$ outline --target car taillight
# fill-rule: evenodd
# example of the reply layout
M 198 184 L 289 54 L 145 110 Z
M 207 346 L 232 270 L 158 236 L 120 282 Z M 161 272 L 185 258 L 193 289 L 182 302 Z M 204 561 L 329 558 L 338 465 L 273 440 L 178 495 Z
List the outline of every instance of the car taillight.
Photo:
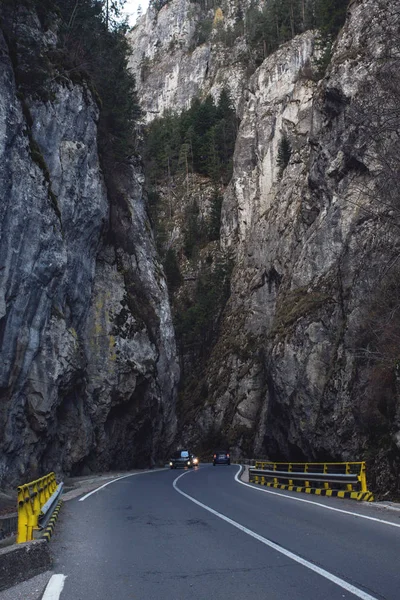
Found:
M 216 454 L 215 455 L 214 453 L 213 458 L 216 458 Z
M 226 456 L 229 458 L 230 456 L 229 452 Z

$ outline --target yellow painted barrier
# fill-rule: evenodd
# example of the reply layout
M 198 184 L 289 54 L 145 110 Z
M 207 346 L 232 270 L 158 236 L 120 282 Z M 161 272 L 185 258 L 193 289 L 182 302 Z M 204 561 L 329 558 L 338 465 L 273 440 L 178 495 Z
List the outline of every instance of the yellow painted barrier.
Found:
M 257 460 L 254 467 L 250 469 L 250 482 L 257 483 L 280 489 L 286 489 L 290 491 L 304 492 L 324 496 L 335 496 L 343 498 L 350 498 L 358 500 L 373 501 L 373 494 L 367 489 L 366 470 L 365 461 L 355 462 L 333 463 L 292 463 Z
M 54 472 L 43 477 L 22 485 L 17 488 L 18 492 L 18 524 L 17 543 L 21 543 L 33 540 L 34 531 L 39 529 L 39 518 L 42 508 L 51 497 L 57 488 L 56 478 Z

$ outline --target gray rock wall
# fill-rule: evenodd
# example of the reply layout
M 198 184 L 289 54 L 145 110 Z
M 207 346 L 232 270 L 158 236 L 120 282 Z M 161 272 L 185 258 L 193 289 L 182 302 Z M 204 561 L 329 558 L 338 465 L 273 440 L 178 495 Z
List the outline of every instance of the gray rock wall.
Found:
M 110 199 L 104 181 L 97 149 L 98 108 L 86 84 L 76 85 L 64 80 L 62 84 L 50 83 L 50 99 L 23 97 L 18 92 L 8 46 L 2 34 L 0 40 L 1 79 L 0 86 L 0 344 L 0 484 L 25 481 L 50 470 L 67 473 L 151 464 L 155 460 L 164 459 L 175 433 L 175 399 L 179 370 L 164 273 L 157 257 L 143 198 L 140 165 L 129 167 L 118 183 L 118 192 Z M 20 8 L 16 35 L 18 40 L 34 37 L 44 44 L 56 43 L 56 34 L 44 30 L 35 15 Z M 3 26 L 7 35 L 7 14 Z
M 202 43 L 196 43 L 196 27 L 205 21 L 215 22 L 216 9 L 222 9 L 222 20 L 219 25 L 223 29 L 234 25 L 235 4 L 226 0 L 211 10 L 202 10 L 199 3 L 188 0 L 175 0 L 167 3 L 159 12 L 150 7 L 145 15 L 140 18 L 128 37 L 132 48 L 132 53 L 129 65 L 136 78 L 140 104 L 144 112 L 144 120 L 148 122 L 162 115 L 166 110 L 179 111 L 189 108 L 192 99 L 197 96 L 205 97 L 208 93 L 217 98 L 224 87 L 228 88 L 236 106 L 239 104 L 247 78 L 249 54 L 243 41 L 228 48 L 219 40 L 217 23 L 214 23 L 208 40 Z M 243 11 L 250 2 L 246 0 L 242 5 Z
M 238 72 L 213 39 L 190 54 L 186 41 L 179 51 L 165 49 L 156 62 L 149 48 L 158 45 L 158 24 L 164 19 L 163 39 L 168 40 L 176 29 L 170 16 L 187 5 L 173 1 L 157 15 L 144 16 L 130 38 L 149 59 L 149 70 L 139 89 L 141 102 L 149 111 L 149 120 L 167 109 L 186 107 L 195 92 L 191 75 L 201 73 L 196 80 L 199 94 L 204 96 L 229 74 L 240 123 L 234 158 L 234 174 L 223 199 L 221 249 L 232 251 L 235 263 L 230 297 L 221 326 L 221 330 L 204 375 L 209 395 L 195 406 L 196 419 L 182 420 L 181 440 L 200 445 L 216 430 L 237 452 L 283 459 L 368 459 L 376 487 L 398 489 L 400 406 L 394 373 L 390 396 L 390 410 L 380 406 L 365 378 L 360 333 L 387 269 L 398 258 L 398 232 L 392 225 L 395 209 L 377 200 L 378 147 L 366 124 L 379 121 L 379 111 L 385 109 L 378 74 L 389 57 L 399 56 L 398 16 L 394 7 L 385 0 L 351 1 L 345 25 L 340 33 L 325 77 L 316 78 L 317 58 L 314 36 L 310 31 L 294 39 L 264 61 L 249 79 L 239 68 Z M 277 159 L 283 135 L 289 140 L 292 151 L 289 163 L 281 175 Z M 381 146 L 395 148 L 397 134 L 381 132 Z M 169 87 L 169 64 L 176 71 L 175 91 Z M 389 122 L 396 112 L 389 113 L 390 104 L 385 108 Z M 219 69 L 205 69 L 206 61 Z
M 234 176 L 224 199 L 222 242 L 236 252 L 236 268 L 229 310 L 225 318 L 223 335 L 212 361 L 215 366 L 208 372 L 215 385 L 224 377 L 226 383 L 203 413 L 205 425 L 217 419 L 233 442 L 246 447 L 253 453 L 279 458 L 318 459 L 369 459 L 379 472 L 385 472 L 386 485 L 395 486 L 396 473 L 395 444 L 400 412 L 398 397 L 393 389 L 397 417 L 386 425 L 392 434 L 391 450 L 383 460 L 378 441 L 373 453 L 370 433 L 363 422 L 367 393 L 355 383 L 360 379 L 358 338 L 368 304 L 374 297 L 386 267 L 397 253 L 398 236 L 390 224 L 387 207 L 376 202 L 370 192 L 374 179 L 375 155 L 361 146 L 358 113 L 370 86 L 376 86 L 380 59 L 396 36 L 382 21 L 383 3 L 353 2 L 344 28 L 339 37 L 326 77 L 317 83 L 307 76 L 313 57 L 313 35 L 306 34 L 292 41 L 264 62 L 250 81 L 235 152 Z M 278 147 L 284 133 L 292 146 L 291 160 L 280 179 L 277 161 Z M 218 362 L 218 354 L 231 346 L 230 361 Z M 228 414 L 231 425 L 225 427 Z

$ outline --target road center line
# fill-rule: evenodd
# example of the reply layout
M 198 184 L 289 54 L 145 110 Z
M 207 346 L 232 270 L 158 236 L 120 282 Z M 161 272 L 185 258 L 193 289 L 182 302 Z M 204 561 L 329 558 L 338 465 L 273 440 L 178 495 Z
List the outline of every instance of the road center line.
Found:
M 153 469 L 151 470 L 145 471 L 128 474 L 114 479 L 102 485 L 88 493 L 81 498 L 80 497 L 79 501 L 83 501 L 95 493 L 109 485 L 118 481 L 125 478 L 148 473 L 152 473 L 160 471 L 164 471 L 166 469 Z
M 187 471 L 176 478 L 173 482 L 174 489 L 180 494 L 199 506 L 243 532 L 283 555 L 298 563 L 334 583 L 362 600 L 378 600 L 378 599 L 336 576 L 282 547 L 233 520 L 221 513 L 204 504 L 187 494 L 177 487 L 177 483 L 180 478 L 188 474 Z
M 60 596 L 62 589 L 63 589 L 66 576 L 62 574 L 53 574 L 45 590 L 42 600 L 58 600 Z
M 235 480 L 239 483 L 256 491 L 270 494 L 294 501 L 299 502 L 315 505 L 324 509 L 333 511 L 372 521 L 387 525 L 394 527 L 400 528 L 400 524 L 395 523 L 374 517 L 369 516 L 338 508 L 333 507 L 313 501 L 281 493 L 246 483 L 239 479 L 241 467 L 240 467 L 235 476 Z

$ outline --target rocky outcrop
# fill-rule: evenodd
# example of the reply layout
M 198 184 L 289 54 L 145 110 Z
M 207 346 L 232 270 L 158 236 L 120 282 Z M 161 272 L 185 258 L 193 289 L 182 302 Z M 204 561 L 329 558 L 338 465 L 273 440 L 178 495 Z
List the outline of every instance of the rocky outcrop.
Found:
M 0 329 L 1 341 L 0 388 L 0 483 L 25 480 L 49 470 L 75 474 L 84 469 L 126 468 L 151 463 L 164 455 L 175 434 L 175 395 L 179 373 L 167 291 L 163 271 L 157 257 L 143 198 L 141 165 L 132 165 L 118 183 L 118 190 L 110 200 L 104 181 L 97 148 L 98 107 L 86 83 L 74 84 L 64 78 L 62 83 L 51 82 L 47 98 L 21 96 L 15 77 L 16 63 L 12 61 L 9 46 L 1 34 L 0 133 L 0 190 L 1 204 L 0 245 Z M 20 7 L 17 24 L 12 31 L 18 42 L 11 55 L 22 51 L 18 44 L 22 42 L 56 45 L 56 25 L 43 27 L 34 13 Z M 10 36 L 8 14 L 4 8 L 1 26 L 5 35 Z M 23 56 L 18 56 L 20 69 Z
M 220 7 L 205 9 L 199 3 L 188 0 L 176 0 L 167 3 L 158 11 L 151 7 L 139 20 L 128 37 L 132 50 L 129 66 L 136 78 L 139 100 L 144 112 L 144 119 L 148 122 L 163 114 L 166 110 L 179 111 L 189 108 L 192 99 L 198 96 L 203 97 L 210 93 L 216 99 L 224 87 L 228 88 L 235 104 L 239 104 L 248 77 L 249 55 L 245 43 L 235 44 L 228 49 L 222 40 L 223 32 L 234 25 L 236 6 L 230 2 L 223 2 Z M 251 3 L 246 1 L 243 4 L 243 10 Z

